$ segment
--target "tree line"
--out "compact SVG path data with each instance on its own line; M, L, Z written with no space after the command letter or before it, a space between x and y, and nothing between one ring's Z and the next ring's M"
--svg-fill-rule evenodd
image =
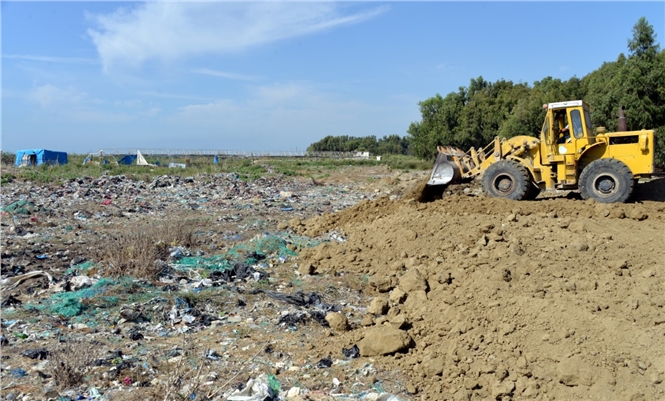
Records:
M594 126L606 126L609 132L617 130L618 107L624 106L629 130L655 129L657 140L656 164L663 165L665 160L665 50L660 49L653 26L643 16L635 24L628 42L628 55L620 54L616 61L603 63L598 69L581 78L573 77L565 81L551 77L547 77L530 85L502 79L490 83L481 77L470 80L470 84L444 96L439 94L420 102L421 121L410 123L405 137L394 135L378 139L374 136L361 137L329 136L311 145L308 150L331 151L369 151L375 154L397 153L414 155L420 158L434 160L437 145L450 145L465 150L473 146L477 148L487 145L496 135L507 138L519 135L539 136L545 113L542 108L543 103L580 99L584 99L591 107L591 115Z
M545 113L541 106L545 103L578 99L584 99L591 107L591 118L595 126L606 126L609 132L616 130L619 106L625 106L628 130L638 130L644 128L655 128L660 141L658 157L662 163L662 145L665 138L665 51L661 51L652 27L643 16L633 27L633 37L628 42L629 55L620 54L615 62L606 62L599 68L580 79L576 77L564 81L550 77L534 82L533 86L504 80L489 82L480 77L471 81L468 87L464 87L443 97L438 94L433 97L419 103L422 120L411 124L407 130L412 154L429 160L435 156L437 145L452 145L465 150L472 146L477 148L488 144L496 135L507 138L519 135L539 136Z
M408 154L409 150L409 138L396 135L385 136L378 139L373 135L364 137L342 136L327 136L317 142L311 144L307 149L308 152L332 151L345 152L356 152L367 151L374 155L397 154Z

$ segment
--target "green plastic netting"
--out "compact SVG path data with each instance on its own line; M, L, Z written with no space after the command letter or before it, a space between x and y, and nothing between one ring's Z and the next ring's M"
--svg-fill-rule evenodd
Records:
M181 269L204 268L210 270L223 270L230 269L233 263L239 262L251 265L255 265L259 260L272 258L282 262L287 260L292 257L297 256L298 253L288 248L289 243L301 248L316 246L321 242L307 237L271 235L265 235L258 236L247 242L233 246L226 253L207 257L199 256L186 257L179 259L176 263L176 267Z
M46 310L53 314L68 317L85 315L91 317L101 312L126 303L143 302L155 297L154 290L157 288L150 284L144 283L139 284L129 277L125 277L118 280L114 280L103 278L90 287L76 291L55 294L35 307L39 310Z
M87 308L81 301L103 293L108 289L108 287L114 284L113 280L106 279L102 278L92 286L78 291L60 293L52 295L49 300L47 307L50 312L59 315L67 317L71 317L80 315Z
M90 261L86 261L86 262L75 265L66 270L66 274L71 274L75 272L76 271L86 271L91 268L94 267L94 262Z
M55 294L48 298L40 300L38 304L29 303L23 306L27 309L35 309L56 315L71 318L77 321L84 321L90 324L96 324L95 319L107 314L122 304L147 302L162 294L162 290L154 285L144 282L138 282L129 277L124 277L117 280L103 278L90 287L76 291ZM318 245L320 241L307 237L294 236L286 234L280 235L264 234L244 243L235 245L224 254L205 257L185 257L178 260L175 265L181 269L203 268L207 270L223 270L231 268L233 263L241 262L252 265L259 263L266 259L284 262L298 253L288 248L291 243L292 249L311 247ZM68 270L84 271L94 266L94 262L89 261L75 266Z
M22 200L13 203L7 206L2 208L2 210L10 213L28 215L37 210L35 204L26 200Z

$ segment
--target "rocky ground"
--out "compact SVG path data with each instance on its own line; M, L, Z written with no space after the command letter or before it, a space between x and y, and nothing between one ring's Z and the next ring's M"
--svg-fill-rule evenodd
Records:
M393 400L478 400L529 399L652 400L665 398L665 320L664 305L665 178L640 183L633 203L608 205L582 200L574 193L545 193L533 202L512 202L483 197L475 183L449 187L441 199L422 203L414 190L428 173L398 173L379 168L358 168L341 171L321 181L277 176L247 183L232 174L202 175L188 178L158 177L147 183L122 177L80 178L55 187L13 182L2 187L2 396L6 399L64 399L319 400L342 399Z

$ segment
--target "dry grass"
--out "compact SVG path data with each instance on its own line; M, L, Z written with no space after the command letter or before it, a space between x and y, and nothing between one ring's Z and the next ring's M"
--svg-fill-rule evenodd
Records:
M54 379L58 388L62 390L74 387L82 384L84 379L88 373L93 367L92 365L95 359L93 352L96 348L90 342L72 339L63 344L59 344L51 353L49 367L50 373Z
M193 399L205 401L213 398L212 392L213 388L210 375L211 371L210 361L206 356L210 350L197 348L193 344L188 344L184 336L179 359L176 363L163 362L156 369L162 378L153 386L135 389L132 393L123 395L129 401L144 401L148 400L163 401L181 401Z
M113 233L108 241L102 243L97 252L97 259L103 261L105 265L105 275L112 277L129 276L136 278L152 279L158 276L163 271L163 263L154 262L168 259L170 247L179 246L188 248L196 245L195 230L198 222L191 220L174 220L153 224L148 224L136 227L128 227L124 230Z

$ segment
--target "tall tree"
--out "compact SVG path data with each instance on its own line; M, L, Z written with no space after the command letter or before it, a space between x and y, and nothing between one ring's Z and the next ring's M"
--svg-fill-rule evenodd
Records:
M639 57L644 57L652 59L657 56L659 46L656 42L656 35L653 27L648 22L645 17L641 17L634 26L632 31L634 36L628 40L628 47L631 53L631 55Z

